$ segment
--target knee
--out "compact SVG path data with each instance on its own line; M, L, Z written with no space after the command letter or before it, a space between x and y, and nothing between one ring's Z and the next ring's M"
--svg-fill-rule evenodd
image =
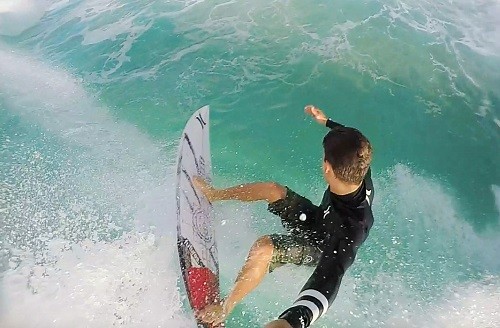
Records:
M268 187L270 191L270 196L268 200L269 203L271 203L281 199L284 199L286 196L286 188L283 186L275 182L268 182Z
M263 259L271 259L274 249L274 245L270 237L271 236L265 235L267 236L262 236L257 239L252 246L250 252L250 257L255 256L259 257Z

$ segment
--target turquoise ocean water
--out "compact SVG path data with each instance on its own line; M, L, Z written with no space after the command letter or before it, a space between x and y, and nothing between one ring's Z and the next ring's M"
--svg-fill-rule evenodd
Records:
M188 117L205 103L211 106L213 180L218 187L254 180L276 180L318 202L325 187L321 174L321 139L326 130L311 122L302 112L304 105L314 103L339 122L360 128L372 141L375 151L373 170L376 187L375 224L355 263L346 275L337 300L315 327L499 327L500 317L500 4L497 0L382 0L378 1L222 0L145 1L141 0L0 0L0 327L194 327L180 287L175 235L174 169L178 138ZM225 203L216 205L222 291L226 294L254 239L262 234L282 231L277 219L266 212L264 204ZM233 313L226 327L260 327L290 305L310 271L303 268L285 267L272 274Z

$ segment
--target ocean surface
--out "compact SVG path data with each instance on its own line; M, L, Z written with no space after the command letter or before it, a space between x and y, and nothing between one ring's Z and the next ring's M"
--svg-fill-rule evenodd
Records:
M498 0L377 0L369 1L237 0L0 0L0 328L90 327L195 327L182 287L176 249L175 168L178 141L185 122L196 109L207 104L211 106L211 141L214 185L221 187L258 180L276 180L319 203L325 184L321 176L322 136L328 132L303 114L305 104L316 104L335 120L360 129L371 141L375 150L372 168L376 191L374 228L344 280L336 302L314 327L466 327L491 328L500 326L500 4ZM215 209L223 295L227 293L255 237L281 231L279 219L266 212L265 204L217 203ZM310 269L288 266L277 270L231 314L226 327L261 327L290 305L310 273Z

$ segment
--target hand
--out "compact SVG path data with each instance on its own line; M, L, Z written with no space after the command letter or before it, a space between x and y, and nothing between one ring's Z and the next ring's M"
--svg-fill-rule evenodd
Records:
M227 315L225 307L223 302L219 302L212 304L208 305L200 311L196 313L196 318L201 321L207 323L214 325L212 326L217 326L224 323Z
M193 179L193 183L196 188L204 194L207 199L211 202L215 200L216 200L217 189L213 187L206 181L202 178L198 176L194 176Z
M292 328L292 326L285 320L281 319L277 319L267 324L264 328Z
M318 123L322 125L326 125L327 119L328 119L324 113L318 108L313 105L307 105L304 110L306 114L310 115L313 119L315 119Z

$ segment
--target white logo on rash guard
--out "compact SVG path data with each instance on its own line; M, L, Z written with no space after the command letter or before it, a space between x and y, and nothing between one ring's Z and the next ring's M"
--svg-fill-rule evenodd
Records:
M330 209L331 205L329 205L326 210L324 210L323 220L325 217L326 219L326 216L330 213Z
M369 196L371 195L372 191L373 190L366 189L366 199L370 207L371 205Z
M305 322L303 317L301 315L300 319L300 323L302 328L305 328Z

